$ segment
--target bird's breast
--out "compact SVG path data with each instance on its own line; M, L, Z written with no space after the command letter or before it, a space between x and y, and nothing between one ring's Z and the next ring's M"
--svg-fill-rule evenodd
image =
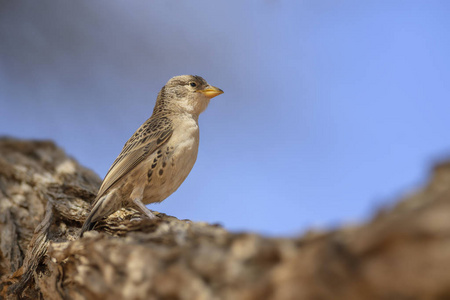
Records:
M189 174L195 163L198 154L199 138L199 129L196 120L183 120L180 124L176 124L172 135L168 142L162 147L163 153L162 157L157 161L157 165L149 178L148 184L145 189L143 202L147 204L149 203L162 201L176 191Z

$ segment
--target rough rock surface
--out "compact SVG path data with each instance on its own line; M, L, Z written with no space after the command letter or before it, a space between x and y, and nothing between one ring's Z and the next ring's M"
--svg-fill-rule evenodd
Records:
M0 297L6 299L256 299L359 299L450 299L450 164L442 164L436 167L428 185L390 209L379 213L373 220L364 225L341 229L331 232L311 232L302 237L288 239L270 238L248 233L231 233L219 226L177 219L160 213L158 220L136 220L138 213L131 210L121 210L100 223L96 231L89 232L79 240L78 232L101 181L94 173L80 165L50 141L27 141L3 138L0 143ZM279 212L272 217L281 218L283 213Z

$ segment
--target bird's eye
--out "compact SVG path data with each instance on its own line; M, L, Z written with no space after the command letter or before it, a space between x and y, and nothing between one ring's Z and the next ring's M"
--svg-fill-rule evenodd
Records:
M194 82L191 82L189 83L191 87L195 87L198 85Z

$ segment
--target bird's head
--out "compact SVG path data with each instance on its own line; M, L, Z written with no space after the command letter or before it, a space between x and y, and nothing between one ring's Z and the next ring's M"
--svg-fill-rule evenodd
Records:
M185 75L172 77L161 90L159 94L155 108L155 113L157 109L166 109L183 113L188 113L197 116L206 109L209 103L210 99L223 93L222 89L209 85L201 76Z

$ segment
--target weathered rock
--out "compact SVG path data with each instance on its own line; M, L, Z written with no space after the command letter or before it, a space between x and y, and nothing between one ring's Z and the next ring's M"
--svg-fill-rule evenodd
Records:
M1 297L8 299L162 299L357 299L450 299L450 164L442 164L435 169L433 178L424 189L409 197L390 210L379 213L371 222L357 227L345 228L331 232L311 232L300 238L285 239L269 238L247 233L231 233L219 226L179 219L162 214L158 220L134 220L140 215L132 210L121 210L99 224L97 231L89 232L79 240L78 233L101 180L88 169L82 167L51 142L45 141L25 141L3 138L0 142L0 254Z

